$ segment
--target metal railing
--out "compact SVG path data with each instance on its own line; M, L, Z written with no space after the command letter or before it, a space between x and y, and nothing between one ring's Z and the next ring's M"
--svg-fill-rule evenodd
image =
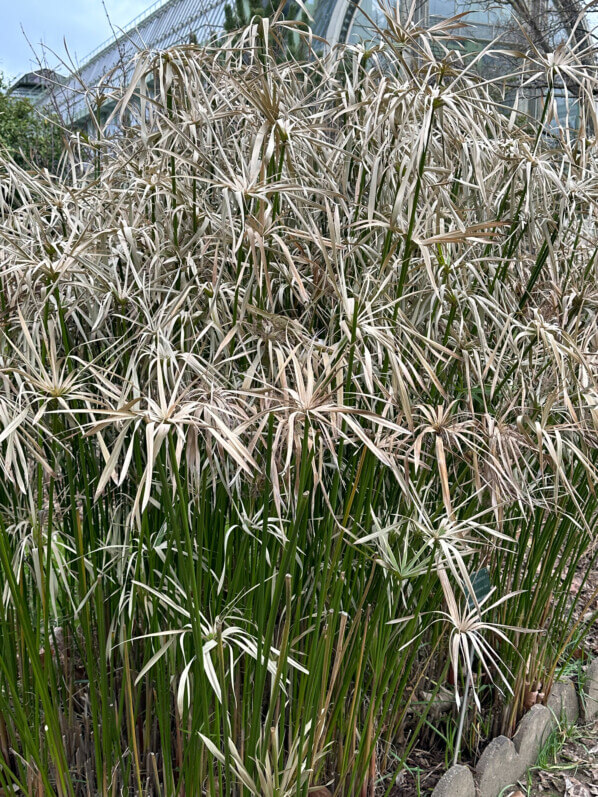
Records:
M166 4L169 0L156 0L151 5L132 19L124 26L120 28L116 28L114 33L95 48L84 57L80 61L81 66L86 65L104 50L115 43L121 37L119 36L132 30L141 22L145 20L149 17L162 6Z

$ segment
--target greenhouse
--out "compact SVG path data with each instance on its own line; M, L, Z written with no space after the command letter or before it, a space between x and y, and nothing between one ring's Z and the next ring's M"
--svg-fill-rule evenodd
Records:
M91 114L98 116L94 106L106 90L125 83L132 73L134 55L140 49L159 51L178 44L205 41L224 29L226 3L221 0L158 0L121 30L118 35L98 45L67 78L58 76L53 85L47 78L42 82L43 92L37 87L32 99L55 109L71 125L92 131ZM457 46L477 49L497 39L513 43L516 29L512 22L512 5L507 3L462 2L458 0L425 0L416 6L413 18L423 27L431 27L458 15L465 15L462 27L455 29L455 40L467 40ZM377 0L313 0L307 5L311 18L310 23L314 34L331 45L372 41L374 25L382 26L383 15ZM567 26L556 13L551 21L546 6L535 3L529 16L542 21L542 30L557 30L561 39L567 36ZM34 72L20 79L13 89L21 91L21 83L39 83ZM108 118L112 104L103 97L100 119Z

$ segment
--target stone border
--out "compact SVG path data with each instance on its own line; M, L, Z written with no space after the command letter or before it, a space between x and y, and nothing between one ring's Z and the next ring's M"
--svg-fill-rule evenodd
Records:
M592 661L586 670L583 690L579 696L572 681L566 680L554 683L545 705L534 705L523 717L512 740L504 736L500 736L491 741L478 760L474 774L467 766L453 765L443 776L432 793L432 797L497 797L504 788L515 784L537 761L540 750L552 730L561 719L570 724L577 722L581 713L586 722L598 718L598 658Z

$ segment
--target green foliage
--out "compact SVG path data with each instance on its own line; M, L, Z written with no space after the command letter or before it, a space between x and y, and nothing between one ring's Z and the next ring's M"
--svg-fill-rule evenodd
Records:
M55 124L42 117L27 98L14 97L7 93L6 82L0 73L0 144L19 165L33 164L39 167L55 168L61 149L61 134Z
M234 0L234 4L226 3L224 8L225 14L224 27L226 31L231 32L248 27L251 21L272 17L278 13L281 20L294 23L300 23L304 30L308 24L307 14L295 0L287 0L281 5L272 0ZM306 53L301 36L288 28L280 28L276 47L279 58L292 57L299 58L304 57Z

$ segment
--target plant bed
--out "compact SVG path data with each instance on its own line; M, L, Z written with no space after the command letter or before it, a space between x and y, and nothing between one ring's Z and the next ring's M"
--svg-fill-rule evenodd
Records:
M128 89L116 94L114 115L93 140L72 134L61 170L53 175L3 159L0 168L0 789L39 797L106 794L306 797L313 788L342 797L388 792L427 740L446 736L448 749L477 751L488 738L507 749L521 718L558 674L554 663L573 662L593 615L581 618L571 592L580 561L591 571L598 514L598 345L598 154L585 135L595 112L596 78L575 48L562 61L522 53L512 80L545 87L544 117L518 125L508 81L476 76L476 55L447 47L455 23L405 28L388 10L379 48L350 47L299 61L283 58L287 29L281 20L262 20L220 40L137 56ZM552 112L573 73L578 129L564 129Z
M549 762L554 771L559 772L559 765L554 759L567 745L567 741L592 737L591 727L598 715L598 659L594 659L583 674L583 680L578 692L573 681L561 681L555 683L545 706L537 703L523 717L512 740L502 736L496 738L485 748L472 773L465 766L454 766L446 772L433 791L435 797L501 797L519 792L518 784L524 784L528 794L532 790L534 778L538 789L547 778L546 771ZM570 764L571 769L575 768L588 784L594 773L593 764L598 764L598 744L586 750L586 758ZM586 797L583 783L572 776L565 776L565 794L576 794L580 797ZM586 721L585 729L576 725L581 711Z

